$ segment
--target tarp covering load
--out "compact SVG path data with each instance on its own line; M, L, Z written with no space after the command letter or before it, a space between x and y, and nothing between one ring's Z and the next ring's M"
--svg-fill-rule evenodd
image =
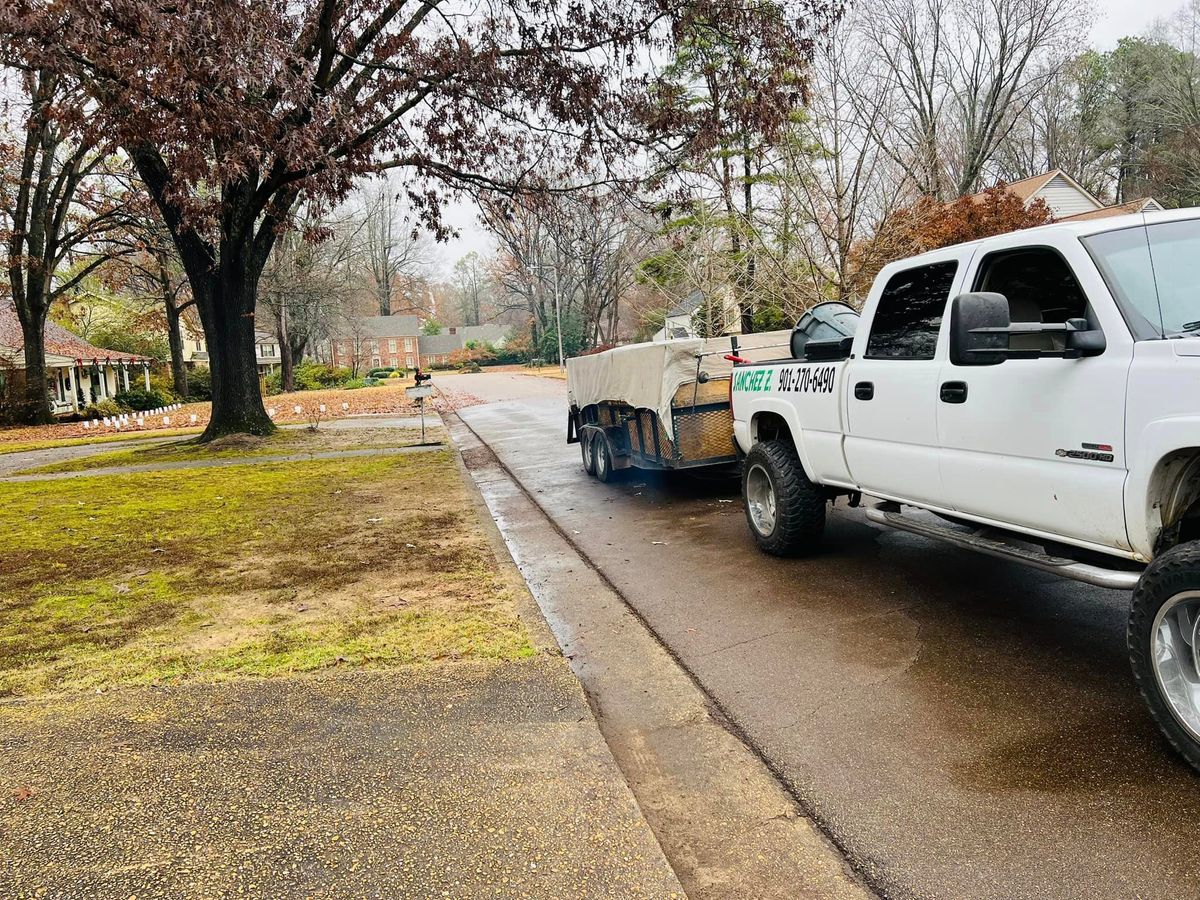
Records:
M733 364L723 356L732 352L730 336L710 339L679 339L621 346L601 353L567 359L568 391L571 404L579 409L602 402L621 402L633 407L655 411L668 435L674 437L671 410L672 400L680 387L697 379L699 372L705 372L710 379L731 377ZM752 361L764 361L789 356L790 330L738 336L738 355Z

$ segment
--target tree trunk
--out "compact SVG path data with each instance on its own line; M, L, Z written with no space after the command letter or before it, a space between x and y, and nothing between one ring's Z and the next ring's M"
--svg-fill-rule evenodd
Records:
M255 350L255 320L256 280L238 260L237 250L226 245L232 260L223 259L200 293L203 299L198 301L210 358L212 381L212 411L210 421L200 440L204 442L227 434L242 433L265 435L274 431L274 426L267 414L262 401Z
M281 303L276 314L276 336L279 349L281 365L281 392L288 393L294 391L294 362L290 347L290 342L286 322L285 305Z
M49 405L46 383L45 342L44 338L45 324L45 312L36 321L22 322L22 332L24 343L25 375L25 404L20 419L27 424L46 424L53 421Z
M164 294L173 385L173 389L179 401L185 400L188 395L188 380L184 357L183 339L180 327L180 311L177 309L168 289Z

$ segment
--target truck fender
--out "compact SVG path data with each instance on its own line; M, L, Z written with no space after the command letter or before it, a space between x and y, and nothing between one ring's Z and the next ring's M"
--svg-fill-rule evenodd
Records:
M746 450L760 441L775 436L768 423L777 424L786 430L786 434L780 434L779 437L789 439L795 447L806 477L813 481L814 470L810 456L804 444L804 431L801 425L798 412L794 404L783 398L769 397L755 397L754 408L748 423Z
M1134 551L1147 560L1154 558L1163 528L1173 524L1200 496L1200 422L1200 416L1179 416L1152 422L1144 428L1140 435L1130 435L1129 445L1137 450L1127 457L1128 471L1124 493L1124 504L1129 541Z

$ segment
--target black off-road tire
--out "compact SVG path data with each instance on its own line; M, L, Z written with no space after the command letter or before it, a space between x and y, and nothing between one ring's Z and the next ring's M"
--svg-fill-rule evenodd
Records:
M596 474L593 433L591 429L581 430L579 443L580 443L582 463L586 474L594 477Z
M782 557L804 555L814 552L819 546L825 525L827 500L821 487L810 481L806 475L793 445L788 441L772 440L757 443L745 458L742 474L742 494L749 528L759 547L769 554ZM763 534L756 525L751 512L747 491L748 482L756 467L765 472L774 490L776 506L774 527L769 534Z
M1156 618L1165 603L1184 591L1200 591L1200 542L1189 542L1175 547L1156 558L1145 570L1133 594L1127 633L1127 643L1134 677L1155 722L1171 744L1195 769L1200 770L1200 742L1179 722L1161 691L1152 660L1152 632Z
M603 431L597 431L594 436L593 451L595 462L595 475L600 482L610 483L616 480L618 471L614 469L614 458L609 441Z

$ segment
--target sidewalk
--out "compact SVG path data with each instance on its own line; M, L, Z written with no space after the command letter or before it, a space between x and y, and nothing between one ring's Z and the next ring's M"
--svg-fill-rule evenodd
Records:
M446 667L121 691L74 698L0 704L0 819L0 896L73 898L224 897L669 897L683 894L608 751L576 681L561 658L546 655L521 663L462 663Z

